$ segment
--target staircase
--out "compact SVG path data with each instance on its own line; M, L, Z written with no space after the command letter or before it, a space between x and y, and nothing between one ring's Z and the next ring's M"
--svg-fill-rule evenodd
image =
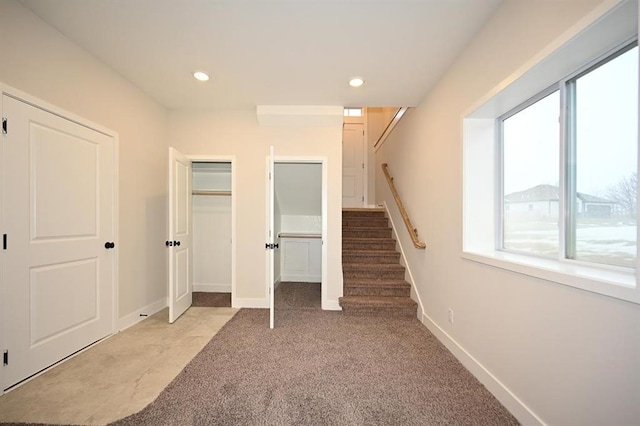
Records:
M345 315L363 315L417 318L417 303L410 298L410 285L404 279L405 269L399 262L400 254L395 249L396 244L383 209L361 208L343 209L342 219L343 223L342 255L344 294L339 301Z

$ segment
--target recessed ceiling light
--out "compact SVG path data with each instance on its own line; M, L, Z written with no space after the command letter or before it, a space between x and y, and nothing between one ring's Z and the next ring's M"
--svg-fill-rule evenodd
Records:
M193 75L197 80L202 81L207 81L209 80L209 76L205 73L200 71L197 71L193 73Z
M360 77L354 77L349 81L349 85L352 87L359 87L363 85L364 84L364 80Z

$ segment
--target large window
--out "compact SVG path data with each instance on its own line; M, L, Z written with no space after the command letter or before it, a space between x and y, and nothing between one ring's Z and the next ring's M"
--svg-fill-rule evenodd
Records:
M498 119L501 145L501 211L499 249L530 254L567 261L576 261L631 268L636 266L637 247L638 69L638 46L634 43L564 80Z

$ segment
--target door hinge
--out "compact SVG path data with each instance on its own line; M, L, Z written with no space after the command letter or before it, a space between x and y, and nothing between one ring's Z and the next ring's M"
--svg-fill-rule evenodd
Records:
M2 132L3 134L7 134L7 118L2 117Z
M366 168L365 167L364 163L362 163L362 169Z
M7 234L3 234L3 250L6 250L7 248Z
M265 243L265 248L268 249L272 249L279 248L279 244L277 243L275 244Z
M3 365L6 366L8 365L8 361L9 359L8 354L8 350L4 350L3 355Z

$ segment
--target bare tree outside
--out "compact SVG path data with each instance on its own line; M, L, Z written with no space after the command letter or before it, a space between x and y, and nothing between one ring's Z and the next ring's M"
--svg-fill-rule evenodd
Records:
M606 197L609 199L618 203L619 213L620 215L632 218L636 218L637 208L637 171L621 178L618 182L607 189Z

